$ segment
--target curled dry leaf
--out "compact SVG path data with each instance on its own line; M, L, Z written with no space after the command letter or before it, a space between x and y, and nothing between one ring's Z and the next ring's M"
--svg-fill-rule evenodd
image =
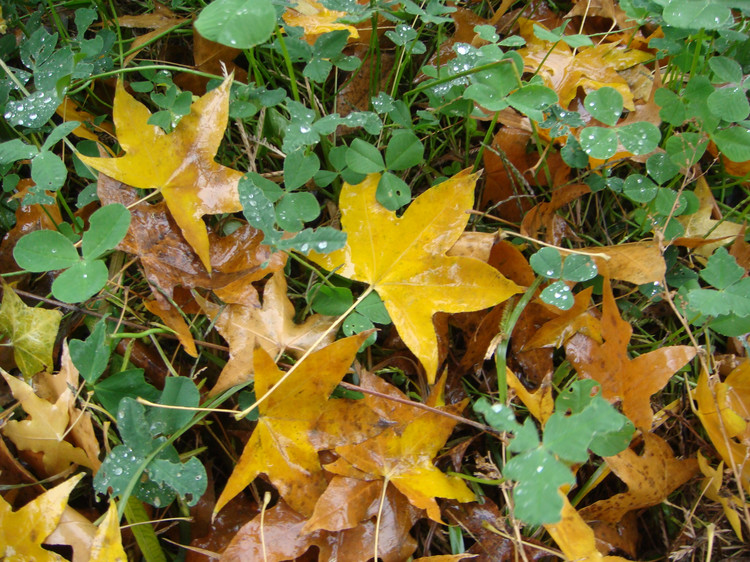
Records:
M69 545L73 550L72 562L90 562L90 551L97 529L95 525L75 509L67 506L64 510L54 531L45 539L45 544L50 545Z
M432 318L437 311L453 313L484 309L504 301L522 289L487 264L472 258L450 256L446 254L464 231L474 199L474 188L477 176L464 171L416 197L401 218L379 204L375 195L380 176L372 173L361 184L354 186L345 183L340 195L339 203L342 214L342 228L347 234L347 244L343 249L327 254L310 253L310 258L319 265L346 277L369 284L380 295L401 338L422 363L430 383L434 382L438 365L438 342Z
M155 289L154 294L157 300L167 303L164 295L171 298L177 285L189 288L199 287L214 290L227 302L258 303L257 295L250 282L258 280L283 267L287 257L281 252L272 253L268 247L261 244L263 234L245 223L231 234L223 237L210 233L209 238L212 270L210 274L183 236L163 201L153 205L139 199L136 190L104 174L100 174L97 187L98 195L103 204L120 203L131 209L131 225L126 236L117 248L139 257L147 279Z
M69 399L63 395L54 403L40 398L28 384L8 374L4 371L0 371L10 388L13 395L21 404L29 418L22 421L11 420L4 425L2 429L4 435L12 441L18 449L41 453L43 457L44 472L49 476L59 474L70 468L72 464L78 464L96 470L99 466L98 459L92 460L83 449L77 447L65 440L70 422L69 409Z
M697 351L692 346L677 346L661 347L630 360L627 350L632 330L632 326L621 318L614 298L609 280L605 278L601 324L601 335L604 341L600 343L582 334L576 334L565 343L566 355L580 377L593 379L602 384L602 395L611 402L621 398L623 412L638 428L646 431L650 430L653 418L650 397L663 388L675 373L693 359Z
M209 251L208 231L201 217L207 214L233 213L242 210L238 193L238 183L243 173L216 163L214 159L227 124L231 78L227 78L219 87L200 98L192 104L190 113L182 118L172 133L167 134L159 126L147 124L152 113L126 91L122 81L118 82L114 103L113 115L118 141L127 154L118 158L97 158L78 155L84 163L116 180L137 188L159 190L186 240L194 250L209 274L212 268Z
M12 562L30 561L43 562L60 562L64 560L60 555L42 548L42 544L56 527L66 506L69 494L84 475L80 473L44 493L31 502L14 512L9 504L0 495L0 554L0 558Z
M335 318L314 313L301 324L294 323L295 310L291 302L287 297L287 284L285 275L279 270L267 281L263 295L263 303L261 307L245 304L230 304L223 308L204 299L199 299L201 307L211 318L220 334L229 342L230 357L210 395L217 395L232 386L246 382L252 375L253 355L255 346L259 345L272 357L277 358L284 353L288 353L295 357L299 357L310 348L333 323ZM333 342L335 334L333 330L317 345L317 350Z
M610 523L617 523L630 511L651 507L665 501L670 494L689 480L698 472L698 464L696 458L684 459L676 459L669 444L660 437L651 433L644 433L643 438L645 445L643 453L639 455L630 447L617 455L604 458L610 468L628 487L628 491L597 502L580 510L580 515L585 519L591 521L595 520Z
M193 336L187 324L178 309L169 302L163 302L159 300L143 301L144 307L150 312L160 318L168 328L174 331L186 352L193 357L197 357L198 355Z
M308 435L321 413L323 405L350 367L360 346L370 332L366 332L338 341L308 356L258 408L259 417L257 425L215 506L215 513L239 493L261 473L265 473L288 504L307 517L313 512L315 503L326 487L326 481L315 450ZM272 358L261 348L256 348L254 356L256 397L261 398L285 375L277 368Z
M728 467L739 472L744 489L750 494L750 464L747 460L749 450L747 444L750 437L750 428L746 420L750 417L750 361L745 360L729 374L724 382L720 382L702 372L699 377L697 385L692 394L697 403L697 414L710 439Z
M128 559L122 545L122 542L119 523L118 511L115 503L111 502L105 517L98 528L91 547L90 558L91 562L127 562Z

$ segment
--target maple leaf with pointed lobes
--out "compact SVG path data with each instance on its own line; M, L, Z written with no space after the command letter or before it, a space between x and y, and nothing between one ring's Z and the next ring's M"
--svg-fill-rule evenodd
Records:
M0 558L7 562L26 562L30 561L43 562L64 561L60 555L44 549L41 545L57 526L67 503L68 497L78 482L85 474L80 473L44 493L20 509L14 512L9 504L0 495Z
M235 303L222 307L200 297L196 297L202 309L211 317L217 330L229 342L230 357L209 395L214 396L233 386L243 383L251 379L254 349L257 342L266 352L275 357L285 352L297 358L304 354L334 322L335 318L314 313L301 324L294 323L295 310L291 302L287 297L287 282L283 272L276 272L267 282L264 289L262 306L258 307L248 303ZM333 342L336 334L332 331L316 346L317 350Z
M152 113L126 91L122 81L118 82L114 103L113 115L118 141L127 154L118 158L96 158L77 154L84 163L112 178L134 187L159 190L185 238L195 251L208 271L211 271L208 234L202 216L208 214L234 213L242 210L237 189L242 172L215 163L214 157L218 149L228 121L229 89L233 78L229 77L218 87L200 98L192 104L190 113L182 118L172 133L165 133L159 126L147 124Z
M98 459L91 459L83 449L74 446L65 439L70 421L68 406L69 399L63 395L54 404L37 396L28 384L0 370L1 374L8 384L14 397L19 401L29 418L21 421L11 420L4 425L2 431L19 449L43 454L44 471L50 476L58 474L66 470L74 463L96 470L99 466Z
M265 473L289 505L302 515L310 515L319 496L324 492L327 484L315 450L308 434L321 414L323 405L350 367L361 344L371 334L367 331L338 341L307 356L271 395L258 406L259 419L256 427L215 506L214 513L219 511L261 473ZM263 397L285 374L276 367L272 358L261 348L256 348L254 355L256 397Z
M603 290L603 302L601 324L601 336L605 342L599 343L587 336L576 334L565 343L566 356L581 378L590 378L602 384L602 395L609 400L621 399L623 412L637 428L646 431L650 430L653 418L650 397L663 388L676 372L685 366L696 354L695 348L688 346L671 346L659 348L632 359L628 356L627 349L632 332L632 326L620 317L609 279L605 278Z
M310 260L343 276L371 285L382 299L401 338L422 363L430 383L434 382L438 366L438 344L432 317L438 311L453 313L478 310L494 306L522 289L488 264L474 258L446 255L465 230L474 201L474 189L478 174L471 174L466 170L419 195L400 218L377 202L376 193L380 175L372 174L356 186L345 183L340 195L341 224L347 235L347 245L340 250L324 255L310 252Z

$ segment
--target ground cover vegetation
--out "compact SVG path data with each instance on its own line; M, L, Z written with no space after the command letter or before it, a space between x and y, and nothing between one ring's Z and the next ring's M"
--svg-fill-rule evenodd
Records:
M9 560L362 560L713 560L748 557L750 470L750 254L745 225L750 204L749 5L743 0L581 0L563 3L544 0L286 0L0 1L1 227L0 384L0 557Z

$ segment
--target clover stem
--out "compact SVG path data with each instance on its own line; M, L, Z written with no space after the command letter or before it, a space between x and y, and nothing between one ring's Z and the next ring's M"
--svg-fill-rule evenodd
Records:
M527 289L519 301L513 307L508 314L504 315L500 327L500 339L495 351L495 360L498 384L498 401L503 404L507 401L507 379L506 375L507 361L507 352L511 334L521 314L532 298L543 281L544 277L538 276Z
M329 326L300 358L270 389L247 408L239 413L235 414L235 418L239 420L246 416L254 410L270 396L280 385L284 383L287 379L297 368L306 359L314 352L320 343L324 341L327 336L336 329L343 320L374 290L374 286L372 285L367 287L354 303Z

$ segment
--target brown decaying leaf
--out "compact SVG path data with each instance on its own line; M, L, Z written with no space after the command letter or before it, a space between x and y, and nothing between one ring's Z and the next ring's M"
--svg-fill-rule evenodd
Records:
M473 562L515 562L521 559L517 550L517 543L512 536L512 532L506 528L507 517L489 497L485 497L482 504L475 502L459 504L454 502L449 502L446 511L447 519L449 524L457 524L477 542L469 548L468 553L477 555ZM524 537L524 547L526 559L530 562L542 561L550 558L547 550L533 547L542 544L533 538Z
M329 483L325 491L318 500L312 514L301 531L304 535L318 530L339 531L356 527L359 523L368 519L368 514L377 509L384 482L379 480L367 481L340 476L334 476Z
M14 247L19 239L30 232L38 230L55 230L57 224L63 222L58 205L46 205L34 204L32 205L19 205L15 212L16 224L5 235L0 246L0 272L5 273L20 271L12 254ZM30 188L36 184L30 179L21 179L12 198L22 201Z
M693 250L697 255L708 257L719 247L731 243L741 230L743 226L732 222L721 220L721 215L710 188L704 176L700 176L697 180L694 192L699 201L699 209L694 213L677 219L683 226L685 231L683 237L675 239L672 243L676 245L685 245L690 246L692 242L702 242L707 239L714 241L707 244L701 244Z
M750 270L750 243L745 241L745 237L746 225L743 225L740 231L733 242L729 252L736 260L739 265L746 270Z
M375 507L366 514L367 520L352 528L335 532L319 530L305 535L302 530L306 523L306 519L294 511L281 500L271 509L266 511L262 521L260 516L256 517L239 531L222 555L222 562L242 562L252 560L263 560L267 562L278 562L293 560L302 555L312 546L318 547L319 553L317 559L321 562L336 560L351 562L366 562L374 556L377 511L380 502L375 502ZM408 533L420 515L397 490L390 485L386 491L378 532L378 558L384 562L402 562L410 557L416 549L417 543Z
M201 307L212 320L220 334L229 342L230 357L210 395L216 395L231 387L249 381L252 375L253 354L255 346L259 345L270 355L277 360L282 353L288 353L295 357L299 357L308 350L333 323L335 318L314 313L301 324L294 323L295 311L293 305L287 297L287 282L283 271L276 271L267 282L263 294L263 302L261 307L241 303L231 304L223 308L204 299L199 299ZM335 334L332 330L315 348L319 349L333 342Z
M666 500L671 493L692 478L698 471L698 463L696 458L684 459L676 459L669 444L660 437L651 433L643 433L644 451L640 456L631 447L612 457L604 458L608 466L628 487L628 491L597 502L580 510L580 515L585 519L591 521L597 520L612 524L620 521L627 512L657 505Z
M502 127L494 137L490 150L484 150L484 162L486 177L481 206L485 209L492 205L491 213L517 224L533 205L533 193L528 192L524 184L532 187L537 186L544 187L550 185L544 166L537 166L541 159L537 152L527 153L526 148L531 139L531 132L513 127ZM571 170L562 160L558 152L550 152L547 157L547 168L551 173L551 187L566 183Z
M212 266L210 258L208 232L201 216L242 211L238 193L238 184L243 173L216 163L214 158L223 137L228 118L230 77L218 87L191 104L190 113L182 118L172 132L168 134L158 126L149 124L150 111L126 91L122 81L118 82L113 109L113 116L118 140L126 155L116 158L96 158L78 155L82 162L103 173L136 188L159 190L187 242L193 248L209 274Z
M217 502L214 512L220 511L224 505L238 494L261 473L265 473L288 504L307 517L312 513L318 497L325 491L326 483L317 455L308 435L320 415L324 404L350 367L360 346L370 332L365 332L339 341L309 355L258 407L259 418L255 429ZM256 397L263 397L284 375L276 366L272 358L261 348L256 348L254 355Z
M193 27L193 46L192 51L194 62L193 69L209 74L220 76L233 74L235 81L242 83L247 83L247 71L233 62L243 51L205 39L197 30ZM191 73L182 73L175 78L175 83L184 90L188 90L197 95L204 95L209 78Z
M637 428L647 431L651 428L653 416L650 397L663 388L675 373L689 362L697 352L692 346L676 346L662 347L632 359L628 355L627 349L632 331L632 326L621 318L612 292L610 281L605 278L603 292L603 302L601 324L601 334L604 341L600 343L582 334L576 334L565 343L566 355L580 377L593 379L601 384L603 397L611 401L621 399L623 412Z
M22 421L12 420L3 425L2 432L20 449L43 454L43 471L49 476L57 475L69 469L73 463L95 469L99 466L98 459L95 463L83 449L75 447L65 439L70 421L68 410L70 402L66 396L61 396L56 403L52 403L37 396L29 385L1 370L3 377L10 387L14 397L20 402L28 418Z
M578 332L585 335L599 343L602 342L599 320L587 311L590 305L593 288L589 287L581 291L574 296L574 305L568 310L563 312L540 327L526 343L524 347L530 349L544 346L561 347Z
M62 562L63 558L57 554L42 548L42 544L58 524L67 503L68 497L76 485L85 474L81 473L47 491L28 504L14 512L9 504L0 496L0 552L0 558L13 562L29 561L44 562Z
M213 233L209 236L212 270L210 274L182 235L164 203L150 204L144 201L137 203L139 199L136 190L120 182L100 173L97 187L98 195L103 204L120 203L131 208L131 225L127 235L116 248L138 256L143 266L147 280L155 287L154 294L157 300L168 302L164 295L172 298L175 287L179 285L188 288L199 287L218 291L226 302L258 303L258 298L250 282L258 280L283 267L286 257L282 252L271 253L268 247L261 244L262 234L245 223L228 236L220 237Z
M567 184L553 190L550 202L540 203L534 206L529 212L524 215L521 225L521 233L532 238L538 238L540 229L545 229L545 241L551 244L559 245L568 227L563 218L558 215L557 211L582 196L590 193L590 187L584 184Z
M610 246L581 248L578 251L590 254L595 262L599 273L612 279L620 280L639 285L649 283L662 281L666 272L666 264L660 246L654 241L638 241L640 242L627 243ZM608 259L601 257L594 254L604 254ZM560 250L563 255L569 254L564 250Z

